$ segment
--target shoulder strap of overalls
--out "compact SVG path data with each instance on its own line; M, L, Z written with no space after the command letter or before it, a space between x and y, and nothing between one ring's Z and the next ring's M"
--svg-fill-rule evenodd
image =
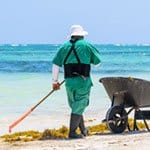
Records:
M72 44L72 45L67 55L64 60L64 64L65 64L72 51L73 51L78 62L79 63L81 63L79 58L75 49L75 44L78 39L74 40L71 39L70 41Z

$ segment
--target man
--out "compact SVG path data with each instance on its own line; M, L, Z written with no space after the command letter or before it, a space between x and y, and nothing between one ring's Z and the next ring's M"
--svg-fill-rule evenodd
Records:
M58 91L59 87L60 89L58 79L59 71L59 67L60 67L64 66L64 70L65 84L68 98L68 102L71 109L70 125L69 138L82 138L88 134L88 130L85 128L84 123L83 115L82 115L85 109L89 104L89 97L92 84L91 78L90 75L90 68L91 68L90 64L92 64L96 65L100 63L100 55L97 49L92 45L86 41L84 40L84 36L88 34L89 33L85 31L82 26L78 25L73 25L71 28L70 39L71 40L62 45L53 60L52 74L53 82L53 89ZM81 134L77 134L75 130L79 127Z

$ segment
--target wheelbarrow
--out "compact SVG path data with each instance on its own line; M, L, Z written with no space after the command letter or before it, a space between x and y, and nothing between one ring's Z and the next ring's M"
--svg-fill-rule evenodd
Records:
M137 125L137 120L143 120L146 128L149 132L150 130L146 120L150 118L150 111L148 110L144 110L141 108L150 107L150 81L140 79L136 78L126 77L104 77L106 78L102 78L99 80L103 85L111 101L111 106L108 110L106 114L106 118L103 120L106 122L107 126L111 132L116 133L120 133L124 132L127 127L130 132L131 128L129 127L128 118L129 114L133 111L134 111L134 117L133 128L132 130L139 130L138 126Z

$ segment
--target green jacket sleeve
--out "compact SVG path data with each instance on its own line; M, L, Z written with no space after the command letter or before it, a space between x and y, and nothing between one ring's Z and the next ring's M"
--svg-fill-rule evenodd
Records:
M61 47L58 51L54 57L53 61L51 62L54 64L58 66L62 67L63 63L63 47Z
M101 62L100 55L99 51L92 45L90 43L89 47L91 51L91 63L95 65L99 64Z

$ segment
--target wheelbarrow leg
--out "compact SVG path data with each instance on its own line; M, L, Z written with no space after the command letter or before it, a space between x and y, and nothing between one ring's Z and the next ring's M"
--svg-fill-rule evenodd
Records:
M128 131L131 131L128 121L127 124Z
M138 132L139 129L136 122L136 115L135 117L136 113L137 110L135 108L134 117L133 130L133 131L137 130Z
M142 112L139 108L138 112L139 111L142 118L146 127L149 132L150 130L144 116L142 113Z
M127 113L127 117L134 109L134 107L132 107ZM131 130L131 129L129 125L129 122L127 122L127 127L130 132Z

